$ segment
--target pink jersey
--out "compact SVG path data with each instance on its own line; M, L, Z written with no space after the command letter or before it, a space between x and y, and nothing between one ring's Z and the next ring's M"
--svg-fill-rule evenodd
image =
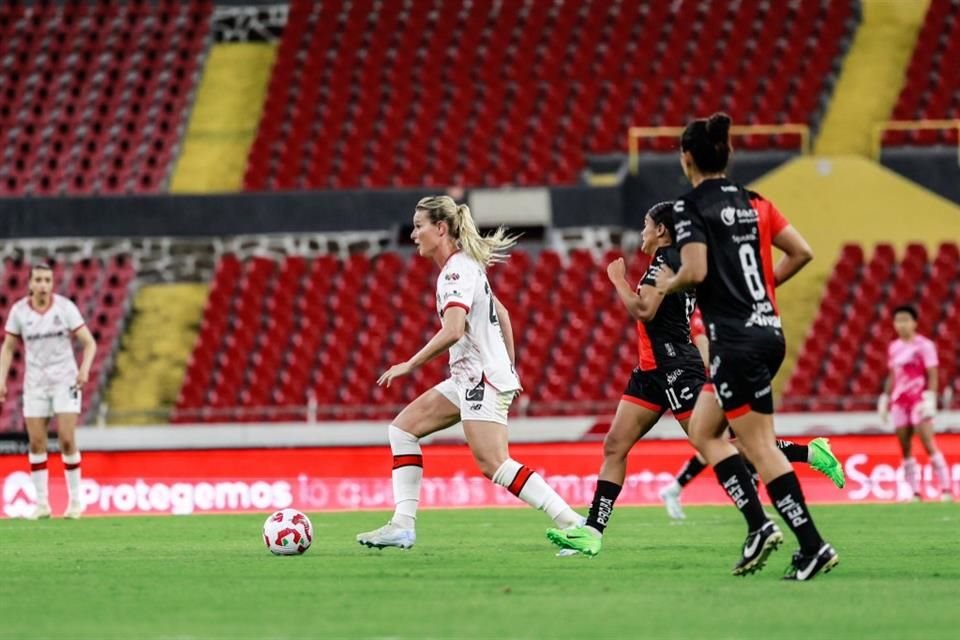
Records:
M918 400L926 388L926 370L939 365L935 344L926 337L916 335L912 340L906 341L898 338L891 343L888 348L888 364L892 377L892 384L891 401L895 403L900 402L912 402Z

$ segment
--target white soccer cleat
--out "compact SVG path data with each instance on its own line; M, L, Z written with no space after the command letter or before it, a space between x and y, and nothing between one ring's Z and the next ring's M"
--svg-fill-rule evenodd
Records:
M32 512L24 517L28 520L49 519L52 513L49 503L44 504L37 504Z
M680 494L682 489L678 483L674 482L673 484L665 488L659 492L659 496L664 503L669 517L676 520L682 520L686 518L680 502Z
M64 513L64 518L69 519L79 519L85 510L85 506L82 502L76 501L71 501Z
M389 521L386 525L372 531L361 533L356 536L357 542L368 547L381 549L387 547L394 547L402 549L409 549L413 547L416 541L416 534L414 529L405 529L397 526Z

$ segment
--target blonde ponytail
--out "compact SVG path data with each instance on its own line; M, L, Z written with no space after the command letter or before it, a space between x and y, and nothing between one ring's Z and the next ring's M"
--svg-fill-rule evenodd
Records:
M480 234L469 208L466 204L457 205L453 199L448 196L435 196L421 199L417 205L417 209L426 211L434 223L445 221L460 248L484 267L504 261L508 258L507 250L516 244L519 235L508 235L506 229L501 226L492 234L485 236Z

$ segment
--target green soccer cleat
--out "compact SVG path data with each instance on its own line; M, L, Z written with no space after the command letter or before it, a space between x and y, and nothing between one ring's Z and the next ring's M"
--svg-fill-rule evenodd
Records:
M812 454L812 458L810 462L811 467L827 476L837 487L842 489L845 484L845 475L841 464L830 448L828 439L820 437L813 440L808 443L809 450Z
M566 529L562 529L552 528L547 530L547 538L553 543L559 547L576 551L588 556L596 556L600 552L602 545L602 537L583 526L579 526Z

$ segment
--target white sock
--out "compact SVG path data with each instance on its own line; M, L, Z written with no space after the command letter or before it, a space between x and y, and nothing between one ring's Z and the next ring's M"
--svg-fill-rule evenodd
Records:
M65 471L65 476L67 481L69 500L72 502L80 500L81 469L80 467L81 457L79 450L72 454L62 454L61 456Z
M391 424L388 429L388 436L393 456L392 482L395 505L395 512L391 521L400 528L414 529L423 472L422 453L417 437Z
M551 488L540 475L515 460L507 459L495 473L492 480L496 484L502 486L529 505L546 513L558 527L563 528L577 525L582 518L569 507L565 501Z
M39 454L29 453L28 458L31 468L31 476L36 492L36 501L38 505L45 505L49 503L48 492L48 484L47 453L44 452Z
M938 482L939 487L942 493L952 493L949 471L943 453L937 450L930 458L933 469Z
M914 495L920 495L920 470L915 459L911 457L912 458L905 458L903 462L904 477Z

